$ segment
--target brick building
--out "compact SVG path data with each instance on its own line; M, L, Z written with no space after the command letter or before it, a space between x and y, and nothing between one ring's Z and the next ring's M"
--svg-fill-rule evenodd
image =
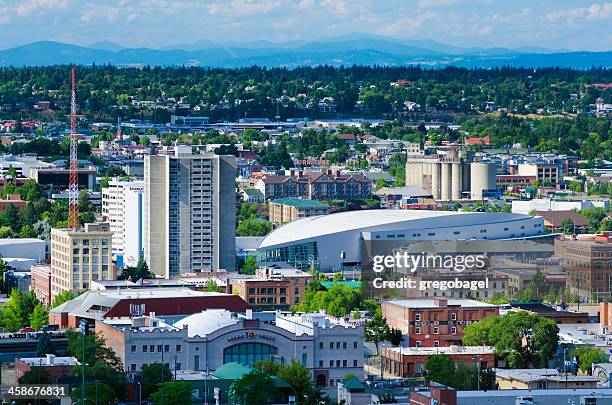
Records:
M22 200L19 194L8 194L6 198L7 199L1 199L0 202L0 212L4 212L9 205L12 205L19 210L20 210L26 207L27 201Z
M496 358L494 352L494 347L486 346L452 346L448 347L396 347L382 348L381 353L384 371L395 376L402 378L406 378L418 376L422 376L425 371L425 366L428 356L439 354L447 355L457 365L463 363L469 367L492 368L496 366Z
M253 308L262 310L279 309L288 309L293 305L301 303L306 289L307 284L313 280L313 275L296 269L277 269L268 267L257 269L255 277L249 278L237 278L228 280L231 286L231 292L236 293Z
M49 375L51 382L55 382L60 377L67 376L73 367L80 364L75 357L59 357L52 354L48 354L44 357L16 358L15 361L15 376L17 380L34 367L41 368Z
M31 272L30 289L36 296L39 301L46 305L51 305L52 301L51 296L51 267L48 265L31 265Z
M382 314L387 320L389 327L401 330L408 338L408 347L446 347L454 345L460 345L465 327L486 317L499 316L499 307L479 301L465 299L426 298L417 298L387 301L382 303Z
M555 240L555 256L561 260L562 267L567 273L566 285L572 297L578 296L582 302L595 302L604 301L612 295L612 251L611 234L604 234L588 239L573 240L567 239L561 239Z
M328 200L333 199L356 200L370 198L372 193L372 185L370 181L361 174L342 174L338 171L329 170L325 172L313 172L291 171L289 175L281 176L267 176L258 180L255 184L255 188L259 189L264 195L266 200L288 197L301 197L313 200Z

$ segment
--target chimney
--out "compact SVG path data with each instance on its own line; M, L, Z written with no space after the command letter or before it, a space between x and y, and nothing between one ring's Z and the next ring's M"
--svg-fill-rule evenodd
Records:
M225 293L228 294L232 294L232 286L228 279L226 282L226 284Z
M447 307L448 303L448 299L436 298L434 301L437 306L440 307Z

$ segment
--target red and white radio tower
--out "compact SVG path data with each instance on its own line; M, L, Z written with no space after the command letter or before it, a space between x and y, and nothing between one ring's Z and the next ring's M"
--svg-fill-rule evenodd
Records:
M68 116L70 119L71 129L69 137L70 141L70 166L69 189L69 202L68 227L72 229L80 229L80 222L78 212L79 191L78 188L78 163L77 148L78 144L77 125L77 119L80 115L77 115L75 71L72 67L71 74L72 81L71 92L71 112Z

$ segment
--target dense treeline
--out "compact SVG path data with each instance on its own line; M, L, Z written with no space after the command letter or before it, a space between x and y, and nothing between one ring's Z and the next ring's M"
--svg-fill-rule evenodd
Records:
M612 92L584 85L597 82L612 82L612 70L594 69L584 71L558 68L536 69L515 68L481 69L448 68L437 70L423 69L419 67L304 67L291 70L280 68L269 69L258 67L235 69L214 69L194 67L166 68L159 67L131 68L120 68L112 66L77 67L78 97L81 106L90 116L101 119L140 118L142 113L131 105L131 100L181 99L192 108L199 105L201 114L216 119L235 119L245 117L274 117L278 112L282 118L295 117L316 117L322 114L317 107L317 102L327 97L333 98L336 111L333 115L359 115L391 116L405 109L404 102L411 101L434 110L465 114L485 110L487 102L521 113L544 109L548 112L586 110L599 96L610 102ZM62 117L68 107L69 81L69 66L49 67L0 68L0 103L22 103L29 107L40 100L48 100L60 104L55 116ZM146 117L165 123L169 118L166 110L155 109ZM412 81L410 86L390 86L397 80Z

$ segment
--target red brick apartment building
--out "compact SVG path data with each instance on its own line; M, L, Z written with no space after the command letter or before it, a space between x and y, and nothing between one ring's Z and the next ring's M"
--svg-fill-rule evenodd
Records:
M382 312L390 327L401 330L403 334L408 335L408 345L412 347L446 347L454 345L460 345L464 332L465 327L486 317L499 316L499 308L493 305L469 299L417 298L387 301L382 303Z
M561 260L562 268L567 272L566 285L570 293L574 296L579 296L582 302L595 302L604 301L612 295L612 233L607 233L587 239L555 239L555 256Z

